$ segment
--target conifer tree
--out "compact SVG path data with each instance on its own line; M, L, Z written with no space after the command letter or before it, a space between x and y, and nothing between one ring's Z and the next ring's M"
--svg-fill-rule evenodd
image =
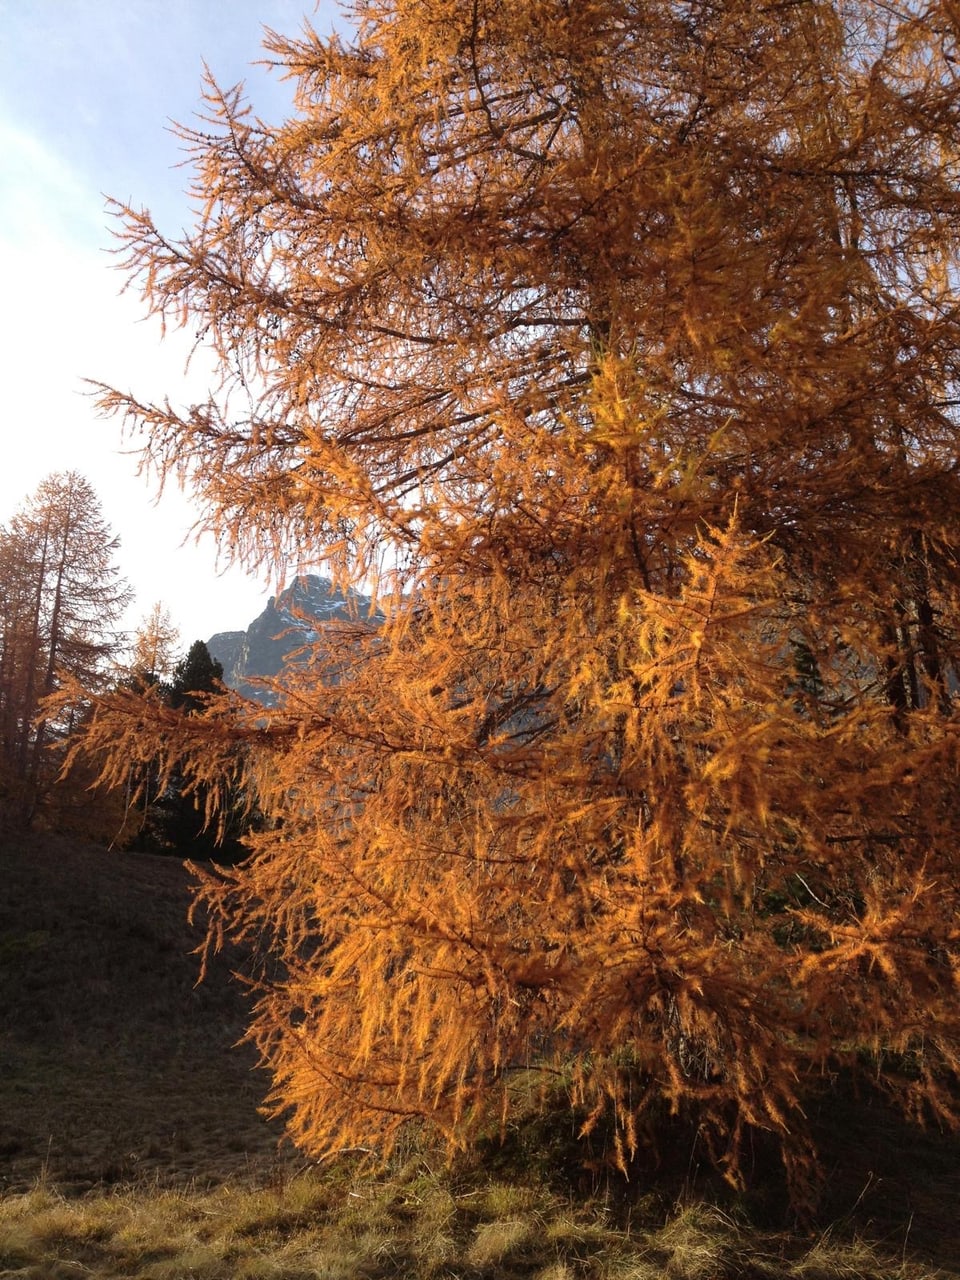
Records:
M179 640L179 632L172 620L169 611L161 602L157 600L142 621L134 636L131 665L132 677L149 685L168 679L172 676L176 665L176 653Z
M177 651L179 632L162 602L157 601L143 618L133 637L128 668L122 679L125 686L144 695L151 690L159 697L168 697L169 684L177 665ZM160 797L158 762L153 761L130 767L124 789L125 815L118 832L114 833L114 843L139 850L157 851L166 846L156 805ZM134 795L139 803L132 804Z
M170 683L168 697L173 707L196 711L202 709L203 699L201 695L213 693L221 686L223 671L221 663L212 658L205 642L198 640L193 643L185 656L176 663Z
M129 759L125 783L127 821L117 839L135 850L224 863L235 862L243 853L238 839L251 824L251 806L236 787L221 789L213 801L208 784L171 751L156 753L149 759L142 750ZM165 612L156 604L136 637L134 651L135 664L120 689L144 698L151 713L177 712L188 718L198 716L222 689L222 665L212 658L204 641L196 640L184 656L175 661L168 642L175 633ZM235 760L231 774L240 774Z
M50 474L0 533L2 585L0 719L3 725L3 765L17 799L12 808L20 819L28 822L59 769L59 761L50 748L70 734L77 709L69 708L60 720L45 713L45 700L56 692L65 673L93 692L103 687L123 635L116 629L131 596L113 560L118 544L104 521L98 499L87 479L75 472Z
M410 1118L428 1117L456 1144L510 1095L518 1067L564 1082L585 1133L606 1117L625 1165L663 1107L695 1118L734 1181L748 1129L775 1133L796 1176L808 1166L802 1104L809 1081L867 1060L875 1080L917 1117L957 1123L960 1056L956 671L958 644L957 472L960 51L955 6L816 1L795 5L362 0L356 40L269 37L268 51L296 82L295 115L275 126L251 116L239 92L208 85L208 121L183 135L194 154L198 225L180 241L166 238L144 211L122 209L127 262L151 309L212 339L225 381L205 405L146 404L106 389L102 403L145 431L150 465L192 474L214 530L248 560L317 555L348 585L391 563L379 600L388 620L325 628L312 657L289 669L270 714L228 698L189 719L156 710L154 740L143 746L144 706L126 693L101 701L90 741L115 744L115 763L140 750L185 754L214 797L237 752L273 826L250 839L251 859L202 891L224 926L264 935L283 969L257 1006L252 1034L275 1073L277 1103L308 1150L389 1143Z
M160 838L170 851L195 860L235 861L240 851L236 838L244 825L245 807L239 796L226 794L218 801L218 821L210 821L208 797L209 787L203 782L190 783L180 766L174 766L159 797ZM208 698L222 687L223 666L212 658L205 642L197 639L175 667L169 684L164 687L162 695L169 706L190 715L201 714Z

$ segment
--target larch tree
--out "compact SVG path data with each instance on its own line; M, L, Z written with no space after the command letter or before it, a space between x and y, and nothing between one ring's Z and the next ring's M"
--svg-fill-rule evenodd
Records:
M133 636L126 669L121 678L124 686L139 693L146 693L151 689L162 698L167 693L179 659L179 632L164 604L157 600L141 621ZM156 803L160 796L158 763L154 761L131 765L124 789L124 817L111 842L122 846L156 851L158 845L166 845L158 831L159 822Z
M150 685L172 678L178 659L179 631L173 622L168 608L158 600L141 622L134 635L130 662L131 679Z
M17 798L12 806L21 820L29 822L59 770L61 760L49 749L69 735L76 709L70 709L63 720L45 710L45 700L56 692L65 674L93 692L103 688L123 638L117 628L131 596L113 560L118 544L104 520L98 499L88 480L74 471L49 475L0 533L0 561L3 581L0 709L4 773Z
M810 1080L863 1062L913 1116L955 1125L960 1097L958 714L958 290L960 67L957 9L946 0L783 4L537 0L360 0L356 39L268 36L267 50L297 87L293 117L275 126L253 117L239 93L207 85L208 120L182 133L194 155L197 226L180 241L165 237L145 211L121 209L126 264L151 310L215 343L224 381L205 405L149 404L105 388L102 404L145 433L144 465L192 477L212 529L246 560L323 560L345 585L368 583L377 564L385 623L330 626L288 672L269 711L226 697L189 721L145 706L124 693L100 702L89 740L114 746L115 776L136 751L186 753L212 796L242 742L248 784L273 823L251 838L248 862L202 888L221 927L267 938L278 962L251 1025L296 1140L319 1154L356 1141L386 1149L407 1120L427 1117L456 1144L512 1101L510 1078L518 1068L558 1081L587 1131L604 1120L624 1165L668 1109L697 1119L718 1163L736 1181L745 1132L772 1131L796 1176L808 1160L802 1104Z

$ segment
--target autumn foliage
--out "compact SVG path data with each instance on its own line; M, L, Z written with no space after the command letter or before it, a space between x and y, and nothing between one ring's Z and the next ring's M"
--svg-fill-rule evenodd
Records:
M119 540L112 536L90 483L76 471L49 474L0 531L0 818L7 829L28 826L39 819L63 830L101 837L117 810L92 785L97 769L90 761L78 761L58 779L66 741L85 708L69 705L62 716L46 709L46 699L57 691L66 676L91 691L100 691L108 681L123 638L117 627L131 595L114 562Z
M608 1124L622 1165L668 1110L698 1119L718 1162L736 1181L747 1130L775 1133L794 1173L808 1160L802 1103L810 1081L861 1065L914 1116L952 1126L960 1115L958 708L957 412L960 53L956 7L943 3L673 4L566 0L361 2L356 40L269 36L267 50L296 84L296 113L280 126L259 122L237 92L208 87L208 123L183 132L195 162L196 227L184 240L167 240L145 212L122 209L124 260L151 308L216 344L225 382L204 406L149 405L105 389L103 403L143 432L146 465L192 475L214 529L246 559L325 561L345 584L377 584L386 621L328 626L269 711L226 697L187 717L124 693L102 700L90 738L113 743L116 781L135 754L187 750L215 810L217 777L239 757L270 826L252 839L248 863L202 886L221 927L265 939L276 964L251 1026L297 1140L318 1154L356 1143L384 1150L410 1118L427 1117L457 1144L511 1104L510 1079L522 1068L564 1089L584 1131Z

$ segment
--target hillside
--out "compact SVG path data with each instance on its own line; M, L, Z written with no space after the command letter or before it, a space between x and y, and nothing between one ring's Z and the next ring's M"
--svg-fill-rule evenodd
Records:
M958 1142L907 1129L867 1098L826 1096L817 1122L826 1172L821 1216L797 1232L772 1179L746 1200L716 1191L690 1145L677 1148L675 1166L636 1171L631 1185L608 1185L570 1163L571 1132L531 1112L528 1126L512 1127L504 1146L495 1137L448 1169L432 1150L411 1145L402 1162L376 1176L355 1171L349 1159L319 1171L282 1141L279 1128L257 1114L267 1084L248 1047L234 1047L245 1023L245 994L229 972L247 962L240 950L219 956L202 985L196 987L198 929L188 927L189 873L176 859L125 853L39 836L0 843L0 1261L0 1274L26 1280L68 1277L231 1280L235 1277L468 1277L472 1280L830 1280L947 1280L960 1275L960 1235L955 1212L960 1190Z
M279 1130L257 1114L267 1084L248 1046L234 1047L244 1029L246 996L229 971L245 959L237 952L217 958L205 982L197 987L199 929L187 925L190 874L178 859L112 852L51 837L37 837L0 843L0 1184L0 1192L28 1186L41 1174L62 1188L80 1192L96 1184L145 1179L164 1185L215 1181L264 1170L277 1163Z

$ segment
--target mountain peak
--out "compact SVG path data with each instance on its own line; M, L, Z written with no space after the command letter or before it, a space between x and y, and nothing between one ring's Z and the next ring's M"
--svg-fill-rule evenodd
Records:
M246 630L215 633L206 644L211 656L222 664L225 684L246 695L264 701L264 690L251 683L259 677L275 677L295 651L316 638L325 623L369 617L371 609L371 599L356 592L343 593L327 578L317 575L299 575L276 596L271 597L263 611Z

